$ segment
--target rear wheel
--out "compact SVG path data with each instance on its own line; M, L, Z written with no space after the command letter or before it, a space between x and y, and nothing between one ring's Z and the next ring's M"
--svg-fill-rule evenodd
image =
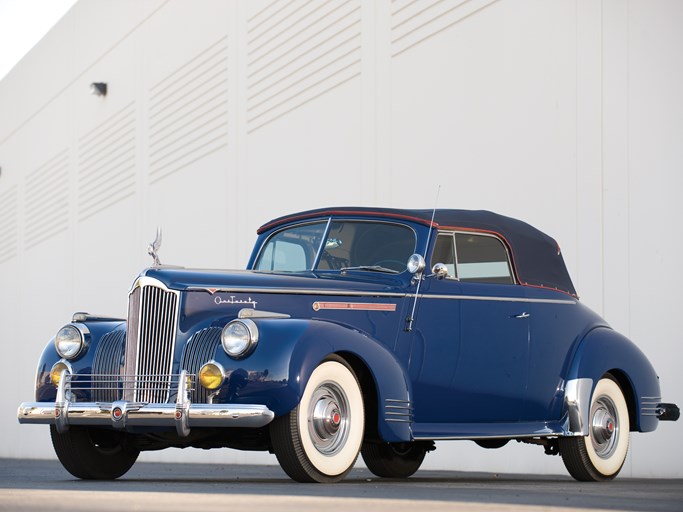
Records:
M130 445L128 441L128 434L111 430L87 427L70 427L65 433L59 433L54 425L50 425L50 431L53 445L58 458L66 470L77 478L86 479L108 480L120 477L130 469L138 458L139 451Z
M393 478L407 478L416 472L422 464L427 451L426 447L422 444L416 443L368 443L363 444L361 452L364 461L369 470L378 477Z
M585 437L564 437L559 439L560 453L567 470L577 481L603 481L615 478L623 466L628 451L630 423L627 404L618 383L609 375L599 381L594 391L591 403L589 421L589 435Z
M352 468L357 458L363 437L364 421L363 399L357 379L353 371L341 358L332 357L319 365L312 373L298 406L288 414L275 419L271 424L270 430L273 449L282 469L293 479L300 482L315 482L328 483L340 481Z

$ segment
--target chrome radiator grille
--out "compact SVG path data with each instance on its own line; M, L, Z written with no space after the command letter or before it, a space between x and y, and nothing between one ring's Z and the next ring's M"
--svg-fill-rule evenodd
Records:
M125 331L121 330L115 330L103 336L94 355L92 364L93 380L92 400L99 402L112 402L121 399L121 390L118 385L118 375L120 371L124 350Z
M177 326L178 306L178 292L166 289L163 284L153 279L144 277L139 279L129 297L128 327L124 371L124 382L133 382L133 386L124 386L124 399L136 402L167 403L170 397L172 378L172 369Z
M185 346L181 359L181 369L186 370L189 375L198 375L202 365L213 358L217 348L221 342L220 340L222 329L217 327L210 327L201 330L194 334ZM192 402L204 403L208 403L209 390L201 386L197 386L190 396Z

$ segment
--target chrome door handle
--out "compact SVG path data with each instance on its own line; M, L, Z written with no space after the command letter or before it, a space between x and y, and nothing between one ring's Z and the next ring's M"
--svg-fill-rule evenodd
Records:
M530 317L530 314L526 312L523 312L523 313L516 315L512 316L515 318L520 319L525 319Z

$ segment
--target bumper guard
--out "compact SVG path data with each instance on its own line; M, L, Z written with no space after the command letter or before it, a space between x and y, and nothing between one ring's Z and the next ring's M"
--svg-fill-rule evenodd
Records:
M65 369L60 379L55 402L25 402L20 405L17 413L19 423L36 424L54 424L60 433L67 431L70 425L108 426L119 429L124 429L130 426L175 426L179 437L187 437L192 427L239 427L258 428L268 424L274 419L274 413L265 406L253 404L192 404L189 398L187 373L183 371L179 379L176 403L141 403L122 400L111 402L69 402L69 376Z

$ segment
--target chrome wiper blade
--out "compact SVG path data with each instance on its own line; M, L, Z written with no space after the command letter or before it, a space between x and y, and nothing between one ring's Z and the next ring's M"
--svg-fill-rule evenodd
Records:
M377 265L367 265L369 266L364 266L344 267L340 269L342 273L343 272L351 270L358 270L365 271L380 272L396 274L400 273L398 270L391 269Z

